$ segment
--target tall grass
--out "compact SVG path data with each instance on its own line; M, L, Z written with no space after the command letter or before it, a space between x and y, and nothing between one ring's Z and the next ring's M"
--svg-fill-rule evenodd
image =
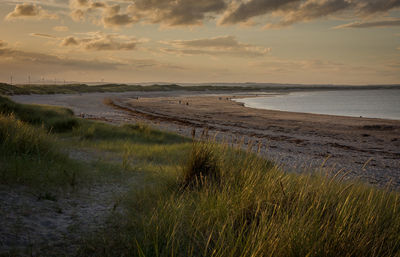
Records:
M13 114L5 116L6 115L0 115L0 147L9 154L36 155L47 155L53 150L54 146L50 139L49 135L41 129L30 126L20 120L15 118Z
M25 122L35 125L44 126L47 130L51 130L55 132L65 132L70 131L74 128L79 126L78 120L73 116L73 112L69 109L57 107L30 105L18 104L5 97L0 96L0 113L8 115L12 114L19 119Z
M113 219L112 226L99 236L100 241L90 241L82 255L123 256L400 256L400 201L398 193L381 190L356 183L340 183L334 179L319 175L301 175L284 173L272 164L252 154L222 146L212 146L208 143L195 143L185 166L162 181L158 177L148 188L133 191L126 202L127 212ZM218 170L219 177L218 183L208 180L196 187L186 187L182 190L182 181L186 181L189 174L205 174Z
M35 127L18 119L13 115L0 115L0 183L5 184L21 184L31 186L43 190L49 190L61 186L75 186L78 180L83 179L83 174L88 174L81 170L82 166L77 163L70 160L63 154L58 151L55 138L46 130L40 127Z

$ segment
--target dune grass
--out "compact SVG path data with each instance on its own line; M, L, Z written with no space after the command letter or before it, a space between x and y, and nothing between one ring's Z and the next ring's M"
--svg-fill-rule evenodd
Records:
M135 185L122 201L123 212L112 212L107 227L95 234L83 244L79 254L83 256L400 256L400 200L398 192L391 192L354 182L342 182L338 179L314 173L300 175L286 173L268 161L251 152L208 141L194 142L176 135L157 131L144 124L117 126L96 122L77 119L77 124L58 131L54 129L54 120L68 118L75 119L69 110L59 108L19 105L1 97L0 133L0 184L22 184L47 190L59 186L78 187L90 179L101 177L111 179L116 176L125 179L139 172L147 176L147 180ZM119 157L113 162L86 164L72 160L60 149L90 149L101 154L111 153ZM31 111L29 116L24 111Z
M19 184L31 186L40 189L48 189L63 186L74 186L78 183L77 179L82 177L83 173L81 165L69 159L57 149L57 141L47 130L42 127L35 127L18 119L13 114L6 115L0 114L0 183L5 184Z
M162 159L164 163L169 162L169 157L165 154L159 155L158 153L169 151L175 148L180 149L189 147L185 144L188 140L176 135L155 130L144 124L118 126L76 118L71 110L57 107L19 104L12 101L5 97L0 96L0 184L17 184L24 185L41 190L51 190L58 187L71 187L76 188L94 181L112 181L125 179L133 175L125 171L148 170L148 162L153 165ZM93 160L80 161L69 159L68 152L76 152L78 156L82 150L91 152ZM114 153L112 163L101 159L109 152ZM160 158L153 158L156 156L163 156Z
M317 174L298 175L285 173L269 162L253 154L208 142L197 142L192 145L192 150L187 152L186 163L180 168L160 169L148 186L130 193L125 202L126 213L111 218L111 226L88 242L82 250L82 255L107 256L400 256L400 201L398 193L381 190L354 182L342 182Z
M30 105L20 104L16 103L5 97L0 96L0 113L6 115L13 114L17 118L24 122L34 125L38 125L43 126L48 130L52 130L55 132L62 132L71 131L74 127L78 127L79 125L78 119L74 117L73 113L70 109L48 106Z

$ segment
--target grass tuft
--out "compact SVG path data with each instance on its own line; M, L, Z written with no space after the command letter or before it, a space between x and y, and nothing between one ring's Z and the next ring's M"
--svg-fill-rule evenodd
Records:
M212 142L207 141L205 142L200 142L194 141L190 155L186 164L183 169L183 187L192 186L200 186L208 182L217 182L220 178L220 170L218 156L216 151L217 149Z

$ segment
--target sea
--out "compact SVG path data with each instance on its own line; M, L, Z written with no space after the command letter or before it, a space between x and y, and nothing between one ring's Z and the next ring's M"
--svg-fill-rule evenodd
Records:
M318 91L312 91L294 92L286 94L273 94L265 96L236 99L236 101L243 103L247 107L261 109L295 112L333 115L357 117L378 118L400 120L400 88L398 89L350 90Z

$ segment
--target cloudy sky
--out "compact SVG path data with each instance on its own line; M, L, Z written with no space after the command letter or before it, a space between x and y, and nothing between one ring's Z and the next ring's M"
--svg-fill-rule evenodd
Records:
M125 83L152 82L255 82L326 84L383 84L400 83L400 0L114 0L50 0L34 1L0 0L0 81L9 82L12 75L14 83L46 81L116 82Z

